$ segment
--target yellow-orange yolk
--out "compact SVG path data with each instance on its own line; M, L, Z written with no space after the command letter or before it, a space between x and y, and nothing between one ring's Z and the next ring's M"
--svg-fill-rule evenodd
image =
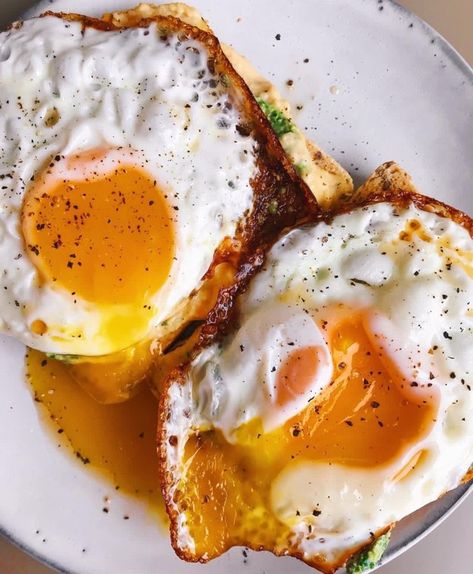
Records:
M83 154L63 159L58 157L45 171L36 178L25 197L22 212L22 230L28 252L44 281L67 289L73 297L102 305L132 305L138 307L148 303L150 297L160 289L168 277L175 251L173 223L169 207L162 192L152 177L141 168L127 163L119 163L108 172L94 170L106 154L103 150L93 150ZM63 179L61 173L66 170L87 174L85 178Z
M37 351L31 350L27 354L26 367L27 378L32 387L36 401L46 409L49 416L44 418L46 423L50 423L52 435L61 447L75 455L84 468L97 473L110 484L111 512L113 511L113 494L118 490L139 498L165 519L165 513L159 486L158 473L158 461L156 450L157 401L150 391L145 390L127 402L116 405L102 405L93 400L72 379L65 364L49 358Z
M433 424L437 405L437 396L427 393L416 400L402 391L402 376L393 369L372 345L359 315L355 314L326 327L334 371L332 383L299 413L278 429L265 434L258 418L237 429L237 444L229 444L217 429L195 433L186 444L183 465L188 465L175 497L179 506L185 510L191 535L196 543L196 552L215 556L233 545L244 544L256 548L263 546L279 551L287 548L292 535L289 528L277 519L271 508L270 495L272 482L286 466L297 460L322 461L346 465L348 474L350 467L369 469L390 463L429 432ZM279 385L287 385L287 397L303 391L317 366L317 354L311 347L295 352L282 367L279 373ZM408 471L396 478L401 481Z
M290 402L299 395L303 395L305 391L311 387L314 378L316 374L319 361L319 353L317 347L305 347L294 351L283 364L278 371L276 384L277 388L276 407L281 407Z

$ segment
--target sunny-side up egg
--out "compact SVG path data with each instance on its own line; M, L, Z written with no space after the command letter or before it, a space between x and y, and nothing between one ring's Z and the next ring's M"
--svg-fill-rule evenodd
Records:
M240 301L239 323L228 337L204 351L169 387L162 429L165 492L172 521L174 547L183 558L207 560L237 544L296 556L328 573L344 563L347 557L393 523L460 484L473 460L473 242L467 229L449 218L417 208L385 202L357 208L330 221L293 230L273 245L264 267Z
M223 238L233 237L239 221L252 205L253 193L250 181L255 171L255 140L236 131L241 115L212 65L205 44L193 39L179 39L177 33L161 34L154 24L146 28L103 31L51 15L25 22L0 35L0 308L1 330L37 349L55 354L102 355L122 349L148 336L171 316L178 306L199 284Z

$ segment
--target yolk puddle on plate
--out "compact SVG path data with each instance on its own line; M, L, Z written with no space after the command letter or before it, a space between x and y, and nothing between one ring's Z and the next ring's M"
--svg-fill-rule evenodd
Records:
M191 534L196 543L196 553L207 552L209 557L215 556L231 546L242 544L256 548L262 546L282 550L290 545L291 532L272 512L270 497L271 485L280 472L293 461L302 460L329 462L346 465L348 474L351 467L368 469L389 464L429 432L433 424L437 406L437 396L429 390L420 397L404 394L399 373L385 364L373 347L359 317L353 314L328 330L334 369L332 383L321 395L310 402L304 410L274 431L264 433L260 419L255 419L238 429L235 444L229 444L219 430L204 430L193 435L187 441L182 466L188 465L175 497L181 509L185 509ZM289 369L287 365L282 368L285 378L299 369ZM314 362L307 357L301 363L312 369ZM407 469L392 480L401 480L409 473ZM424 458L420 452L413 465ZM305 386L305 377L299 378ZM294 389L294 380L289 385Z
M162 521L167 521L159 484L158 465L156 449L157 401L150 391L145 390L126 402L113 405L102 405L90 398L73 380L68 373L67 366L36 351L29 349L26 360L27 378L33 389L35 398L48 412L51 431L61 448L70 450L86 470L97 473L110 483L111 492L118 490L144 501L153 512L158 514ZM110 512L114 511L112 502Z

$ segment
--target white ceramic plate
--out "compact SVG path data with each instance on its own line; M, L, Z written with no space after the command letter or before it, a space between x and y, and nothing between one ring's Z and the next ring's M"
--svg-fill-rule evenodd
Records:
M285 92L288 78L295 82L287 96L295 104L305 104L297 122L361 182L381 162L394 159L410 172L423 193L446 201L473 215L473 197L470 192L473 175L473 74L470 68L438 34L421 21L392 2L373 0L242 0L223 3L210 0L193 0L220 37L236 47ZM0 404L0 529L22 547L61 571L82 574L125 574L190 573L221 574L238 571L244 566L240 548L207 565L191 565L178 561L171 549L166 535L138 502L113 492L113 512L101 513L103 497L110 495L111 485L85 472L75 460L61 452L44 429L24 379L23 362L24 348L10 339L0 338L0 375L3 395ZM386 560L400 554L445 517L468 491L463 487L405 520L396 529ZM129 7L134 0L57 0L36 6L34 13L46 8L97 15L108 9ZM268 553L251 554L245 568L246 574L310 572L306 566L290 558L277 559ZM131 521L121 519L126 512L132 515Z

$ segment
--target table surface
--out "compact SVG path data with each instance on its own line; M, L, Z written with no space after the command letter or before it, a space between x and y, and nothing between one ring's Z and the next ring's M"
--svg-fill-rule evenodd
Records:
M379 569L380 574L416 574L422 570L430 574L444 574L444 572L455 572L459 574L470 574L473 561L473 546L471 542L473 507L473 494L461 507L430 535L394 562ZM473 0L399 0L399 2L417 13L447 38L469 63L473 65L473 36L471 29L473 18ZM0 574L52 574L52 570L40 564L0 537ZM0 0L0 22L6 22L15 18L27 7L32 4L32 0ZM119 574L140 574L138 573L115 573Z

